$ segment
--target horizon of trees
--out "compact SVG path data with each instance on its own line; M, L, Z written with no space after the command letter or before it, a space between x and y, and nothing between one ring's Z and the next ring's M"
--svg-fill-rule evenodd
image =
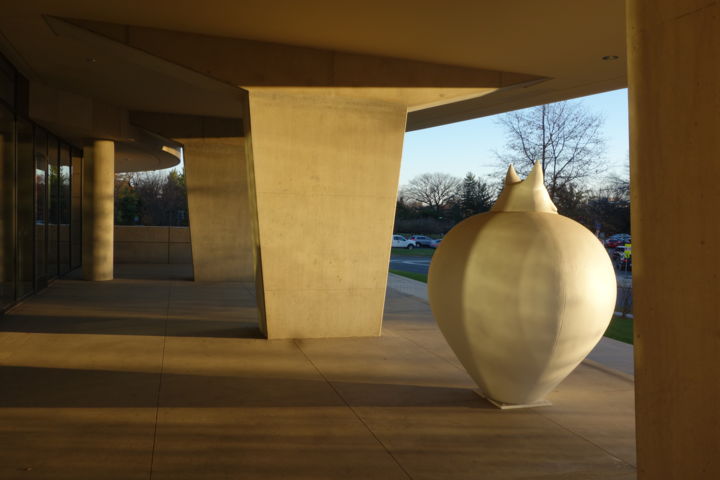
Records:
M161 171L139 172L116 174L115 181L115 225L172 226L188 226L188 217L187 196L184 170L179 172L174 169L167 173Z
M423 174L414 178L406 185L400 188L397 203L394 233L407 233L444 234L458 222L472 215L488 211L494 202L495 196L493 189L489 183L471 172L461 179L445 173L436 172Z
M473 215L489 211L496 200L502 188L502 181L495 176L480 177L469 171L463 179L444 173L436 172L419 175L400 188L398 195L394 229L394 233L419 234L444 234L461 221ZM554 201L560 213L582 224L595 234L603 233L607 236L617 233L630 233L630 196L629 179L614 174L604 178L599 185L592 187L585 187L581 185L572 185L556 190L556 197ZM453 185L448 193L448 185ZM436 179L436 185L430 180ZM445 192L439 196L438 191Z

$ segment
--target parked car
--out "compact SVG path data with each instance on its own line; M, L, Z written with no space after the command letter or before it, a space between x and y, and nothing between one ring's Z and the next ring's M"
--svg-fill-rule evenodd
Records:
M407 239L400 235L393 235L392 240L392 248L402 248L413 249L415 246L415 242Z
M631 236L628 234L617 234L609 237L605 240L605 244L606 248L615 248L619 246L631 243Z
M631 244L625 244L627 245L617 246L612 252L612 258L613 262L617 269L623 271L627 271L632 270L632 255Z
M432 245L433 239L429 237L420 235L416 235L409 238L410 241L414 242L416 247L420 248L421 247L431 247Z
M430 247L433 248L437 248L440 244L442 240L443 239L434 239L431 244Z

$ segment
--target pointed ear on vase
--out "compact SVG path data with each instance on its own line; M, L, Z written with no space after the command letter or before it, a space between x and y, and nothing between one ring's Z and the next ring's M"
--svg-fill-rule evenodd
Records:
M521 180L511 164L508 168L504 187L491 211L496 212L504 211L507 212L538 212L557 213L557 209L553 203L544 185L544 178L541 164L538 160L534 165L529 174L525 180Z
M522 182L521 181L513 165L514 164L509 164L505 179L505 185L510 185L518 183Z

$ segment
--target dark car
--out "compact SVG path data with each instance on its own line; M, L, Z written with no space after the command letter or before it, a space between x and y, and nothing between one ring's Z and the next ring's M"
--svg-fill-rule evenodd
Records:
M433 239L429 237L420 235L415 235L417 236L413 236L408 240L415 242L416 247L432 247L433 241Z
M616 248L616 247L631 243L631 236L628 234L617 234L609 237L605 240L605 247L608 248Z

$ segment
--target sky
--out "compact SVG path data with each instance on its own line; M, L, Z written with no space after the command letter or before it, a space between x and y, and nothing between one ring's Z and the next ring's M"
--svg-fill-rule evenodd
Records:
M423 173L440 172L462 177L469 171L483 177L496 171L497 167L494 151L502 151L505 143L505 134L503 128L497 125L497 115L442 126L410 132L405 135L400 177L400 186L405 185L414 177ZM627 176L627 163L629 147L628 132L627 88L577 99L591 112L602 115L605 119L603 133L606 139L606 147L605 159L608 163L609 172Z

